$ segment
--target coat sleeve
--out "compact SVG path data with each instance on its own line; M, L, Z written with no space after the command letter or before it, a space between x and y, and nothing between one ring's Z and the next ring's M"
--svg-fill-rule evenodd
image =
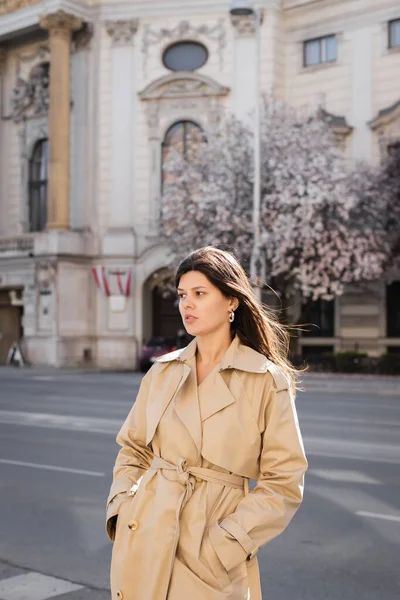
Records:
M228 572L245 560L252 560L260 547L279 535L288 525L301 503L303 498L304 476L307 466L293 395L288 388L286 379L278 369L273 375L274 383L266 392L265 413L266 428L263 433L260 460L260 474L256 487L245 496L232 514L222 520L211 525L209 532L210 540L220 560Z
M115 530L118 513L121 504L125 500L130 489L144 474L150 467L153 456L151 449L146 444L146 407L150 384L151 374L151 369L142 380L136 400L131 410L117 436L116 441L122 447L117 456L113 472L113 480L107 501L106 530L109 537L113 542L115 535Z

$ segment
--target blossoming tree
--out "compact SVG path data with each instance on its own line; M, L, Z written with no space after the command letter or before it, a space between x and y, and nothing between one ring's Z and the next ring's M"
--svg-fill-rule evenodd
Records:
M390 249L386 232L388 223L370 217L385 210L390 198L389 184L381 184L380 175L371 168L359 167L349 174L344 156L338 148L328 124L317 114L298 114L282 102L270 98L264 103L261 122L261 243L258 253L266 283L279 292L284 306L294 296L303 300L330 299L343 293L345 284L377 279L382 275ZM163 231L176 261L196 247L212 244L231 246L247 271L252 247L253 155L251 130L233 117L228 117L216 128L207 132L207 141L194 143L184 158L180 152L172 152L164 167L169 174L162 198L162 221Z

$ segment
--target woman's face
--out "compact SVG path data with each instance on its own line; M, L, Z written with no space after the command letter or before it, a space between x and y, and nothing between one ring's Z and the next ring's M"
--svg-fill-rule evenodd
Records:
M226 298L217 287L213 285L203 273L196 271L190 271L181 276L177 292L180 299L179 308L185 328L190 335L197 336L202 336L210 334L225 328L230 329L229 315L231 311L236 309L239 301L235 298Z

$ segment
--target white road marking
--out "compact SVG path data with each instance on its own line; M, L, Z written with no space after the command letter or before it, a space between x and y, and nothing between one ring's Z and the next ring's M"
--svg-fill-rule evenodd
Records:
M400 464L400 447L394 444L375 443L341 439L335 438L324 438L304 435L303 439L305 446L306 454L313 455L356 460L364 460L370 462L382 462L390 464Z
M329 469L323 470L313 469L309 469L308 473L316 477L330 481L342 482L346 482L358 484L364 484L379 485L381 482L375 479L374 479L363 473L358 471Z
M77 469L58 466L49 465L20 461L8 459L0 459L0 464L12 465L39 469L55 471L71 473L91 476L98 477L104 477L106 473L93 471Z
M367 517L368 518L372 518L391 521L398 522L400 523L400 516L383 514L379 513L372 513L364 511L358 511L355 513L359 516Z
M320 422L329 425L337 423L344 423L347 425L361 425L393 427L398 427L398 425L395 421L387 419L388 420L383 420L368 418L361 418L348 416L344 417L333 415L307 415L306 419L307 423L312 422Z
M0 411L0 423L12 425L38 427L67 430L107 434L116 435L123 423L123 419L119 420L115 419L53 414L49 413L38 413L1 410Z
M6 579L0 581L0 598L3 600L44 600L78 590L84 587L61 579L43 575L38 573L31 572Z

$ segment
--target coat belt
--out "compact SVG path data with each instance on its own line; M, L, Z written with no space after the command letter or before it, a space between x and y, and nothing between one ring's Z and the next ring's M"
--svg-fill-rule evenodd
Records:
M174 471L177 473L177 481L185 487L180 504L181 511L194 492L195 482L198 479L237 489L244 489L246 492L248 488L248 479L244 477L227 473L220 472L213 469L193 466L188 466L186 459L180 458L177 465L168 462L158 456L154 456L150 469L156 470L160 469Z

